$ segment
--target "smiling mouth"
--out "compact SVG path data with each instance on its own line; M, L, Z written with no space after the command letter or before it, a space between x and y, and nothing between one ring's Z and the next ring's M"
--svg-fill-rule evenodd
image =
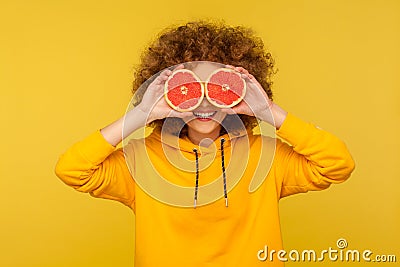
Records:
M218 112L216 111L212 112L193 112L193 114L196 118L203 119L210 119Z

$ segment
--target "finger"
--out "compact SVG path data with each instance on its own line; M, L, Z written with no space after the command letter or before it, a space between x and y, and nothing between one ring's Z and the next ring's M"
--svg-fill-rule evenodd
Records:
M247 74L241 73L241 77L246 80L249 80L249 78Z
M159 76L160 77L158 77L160 81L164 81L168 79L168 78L172 73L172 71L168 69L167 69L163 71L162 71Z
M242 101L237 105L232 108L235 113L238 114L243 114L252 116L253 113L251 105L252 102L250 101L246 101L246 99L245 99Z
M250 86L248 87L255 87L261 90L263 90L261 85L253 75L249 74L245 79L247 84Z
M171 109L172 110L168 113L168 117L187 118L193 116L193 113L191 112L182 112Z
M221 112L231 115L237 114L237 112L235 112L235 110L231 108L227 108L225 109L221 109Z
M152 85L160 85L164 83L165 83L165 82L172 73L170 70L165 70L161 72L152 82L149 86L150 87L152 87Z
M178 117L182 118L186 118L193 117L194 116L192 112L179 112L180 114L180 116Z
M186 67L182 64L180 64L176 66L173 70L174 71L182 69L183 69Z
M250 79L249 76L250 75L251 75L247 70L242 67L235 67L235 70L240 73L242 78L245 79Z
M167 77L171 75L172 73L172 71L168 69L167 69L165 70L161 73L162 78L163 77Z
M238 113L236 109L236 107L232 107L234 108L223 108L222 107L221 112L231 115L238 114Z
M251 74L250 73L247 75L250 80L255 80L255 77Z
M241 67L236 67L235 69L239 72L245 74L245 75L249 75L249 73L245 68Z

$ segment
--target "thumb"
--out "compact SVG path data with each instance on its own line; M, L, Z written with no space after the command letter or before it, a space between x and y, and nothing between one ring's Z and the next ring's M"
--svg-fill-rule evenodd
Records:
M168 117L169 117L186 118L192 116L193 116L192 112L182 112L174 110L173 110L169 112Z
M237 114L233 108L224 108L220 110L222 111L220 112L226 113L230 115Z

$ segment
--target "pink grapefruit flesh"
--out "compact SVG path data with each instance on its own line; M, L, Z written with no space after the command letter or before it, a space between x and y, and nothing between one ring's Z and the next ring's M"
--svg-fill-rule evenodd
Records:
M238 72L227 68L223 68L215 71L211 74L206 84L206 96L209 102L214 105L220 108L228 108L232 107L236 105L242 101L245 95L246 91L246 83Z
M180 69L173 72L167 80L165 84L164 91L164 96L167 103L174 109L181 112L191 111L198 107L201 103L203 99L204 95L204 88L203 84L199 80L199 79L192 71L184 69Z

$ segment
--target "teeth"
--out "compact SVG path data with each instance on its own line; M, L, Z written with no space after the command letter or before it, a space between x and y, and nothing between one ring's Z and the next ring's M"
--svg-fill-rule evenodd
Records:
M193 113L196 117L203 118L209 118L216 114L216 110L215 112L199 113L201 112L193 112Z

